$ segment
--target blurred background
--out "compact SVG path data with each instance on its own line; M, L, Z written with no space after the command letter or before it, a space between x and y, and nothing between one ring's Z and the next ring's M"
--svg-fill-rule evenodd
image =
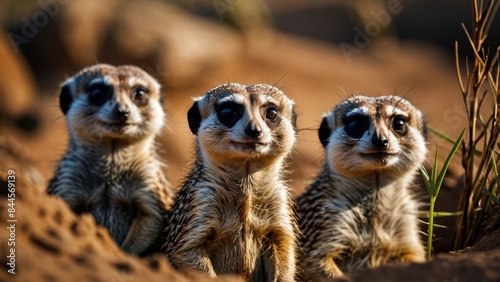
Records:
M32 163L32 180L42 191L52 174L55 163L64 151L68 137L65 120L58 104L59 85L82 68L96 63L133 64L143 68L160 81L163 87L169 126L159 138L161 154L168 164L167 173L174 184L178 187L191 166L193 137L187 126L186 113L191 104L191 98L200 95L219 84L231 81L247 84L262 83L274 84L297 102L299 134L296 148L290 159L290 182L293 196L300 194L322 165L323 151L316 134L323 114L341 100L354 94L377 95L397 94L406 97L425 113L430 126L455 138L465 126L466 120L455 71L455 41L459 42L459 54L462 61L470 52L462 23L470 30L471 3L465 0L319 0L313 1L285 0L170 0L50 0L26 1L0 0L0 138L15 144ZM437 210L456 211L457 189L462 172L457 162L450 172L442 191L448 195L439 198ZM492 28L488 44L494 48L498 47L500 26L497 20ZM446 231L441 231L442 245L435 245L436 250L447 250ZM440 139L431 136L429 146L431 153ZM418 193L425 199L423 190Z

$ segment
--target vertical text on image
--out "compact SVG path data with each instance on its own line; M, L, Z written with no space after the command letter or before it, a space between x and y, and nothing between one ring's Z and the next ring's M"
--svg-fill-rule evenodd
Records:
M7 199L8 203L7 204L8 208L7 209L8 214L7 219L7 227L6 227L9 232L7 243L8 254L7 257L7 271L11 274L15 274L16 268L16 225L17 221L16 216L16 179L16 174L14 170L9 170L7 177L7 191L8 189Z

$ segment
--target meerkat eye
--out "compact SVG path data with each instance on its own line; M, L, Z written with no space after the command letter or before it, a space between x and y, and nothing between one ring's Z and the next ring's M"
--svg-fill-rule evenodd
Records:
M226 120L232 118L236 113L233 109L229 108L225 108L220 111L220 113L221 117Z
M216 110L219 121L224 125L231 128L232 127L236 124L239 119L243 116L243 106L235 103L229 102L228 103L224 103L217 106Z
M142 87L138 87L136 90L135 88L134 99L138 101L142 101L146 98L147 94L147 90L146 89Z
M111 97L112 89L111 87L104 84L95 84L90 86L89 91L88 89L89 94L88 98L90 103L97 106L101 106L102 105Z
M266 111L265 117L271 122L276 122L278 117L278 112L276 108L274 107L269 107Z
M363 135L366 130L368 130L369 126L369 119L367 116L361 115L350 115L352 116L347 116L344 120L344 129L347 135L351 137L356 139L360 139Z
M406 118L399 116L397 116L393 118L392 125L393 130L397 133L401 135L402 135L406 134L407 130L406 121L407 123Z

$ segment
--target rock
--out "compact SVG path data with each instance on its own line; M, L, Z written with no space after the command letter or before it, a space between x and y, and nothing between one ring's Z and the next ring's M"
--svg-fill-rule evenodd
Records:
M38 102L37 88L32 74L21 53L16 52L8 38L8 34L4 33L0 28L0 61L2 62L0 65L0 118L3 118L14 121L21 128L29 132L34 131L38 126L38 114L36 110L37 100Z
M209 78L209 74L203 73L214 66L220 65L232 59L242 52L242 43L237 33L226 27L194 16L172 6L155 1L129 1L119 10L116 18L108 33L107 38L100 55L101 61L116 64L134 64L140 66L160 80L165 86L180 86L196 83L202 78Z
M56 5L53 9L57 12L50 12L51 16L42 8L46 7L38 5L29 9L23 9L21 15L10 23L8 30L9 39L16 50L24 55L34 74L38 84L42 88L56 84L60 79L60 74L66 70L71 70L72 63L67 54L67 52L60 40L57 30L58 18L61 14L61 6L58 1L53 1Z
M243 48L242 40L237 32L228 27L193 16L178 8L159 1L130 1L116 0L104 1L92 0L88 1L42 0L37 8L30 14L21 18L9 31L16 39L16 47L25 54L36 73L39 82L53 84L64 79L67 75L96 62L118 64L134 64L143 68L160 80L165 86L180 86L189 84L210 76L204 72L233 58L242 52Z
M61 14L58 18L57 30L61 41L66 50L68 55L77 68L80 68L95 63L98 58L98 54L106 35L107 31L113 20L116 12L120 5L124 5L122 0L108 0L104 1L96 0L88 0L86 1L69 1L67 4L61 5Z
M465 249L464 252L483 252L493 250L500 250L500 229L497 229L490 234L481 238L480 240L471 247Z

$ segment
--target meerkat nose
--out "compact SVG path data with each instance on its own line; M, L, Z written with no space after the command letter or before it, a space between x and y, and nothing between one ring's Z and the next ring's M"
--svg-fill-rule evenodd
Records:
M380 134L374 133L372 139L372 143L375 147L379 149L383 149L387 147L388 143L388 141L387 136L383 135L378 135Z
M263 133L261 129L258 125L251 123L250 123L246 126L245 131L245 132L250 138L257 139L261 137Z
M129 114L129 109L121 106L118 104L114 107L113 112L114 116L119 119L119 120L123 122L127 121Z

